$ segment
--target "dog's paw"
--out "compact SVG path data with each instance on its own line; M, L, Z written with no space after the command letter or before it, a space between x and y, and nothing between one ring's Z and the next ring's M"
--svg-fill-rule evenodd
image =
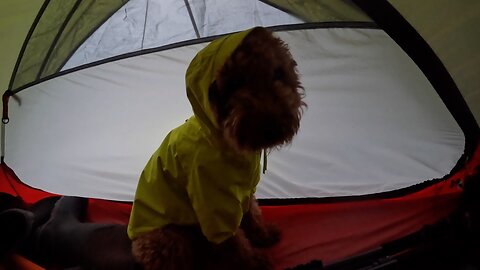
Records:
M261 231L250 238L250 241L253 246L261 248L268 248L273 246L279 242L281 238L281 232L278 226L274 224L266 224L265 227Z

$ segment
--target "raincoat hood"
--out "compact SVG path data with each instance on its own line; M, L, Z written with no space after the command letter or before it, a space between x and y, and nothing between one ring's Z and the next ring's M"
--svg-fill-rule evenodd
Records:
M222 37L212 42L198 53L191 62L186 72L186 86L187 96L191 104L194 114L202 125L211 132L219 129L218 125L210 105L209 98L209 90L210 86L215 80L217 74L227 60L236 48L240 45L243 40L253 29L251 29Z

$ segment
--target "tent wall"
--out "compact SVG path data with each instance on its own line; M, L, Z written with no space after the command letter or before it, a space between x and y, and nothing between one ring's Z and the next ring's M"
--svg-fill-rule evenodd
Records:
M392 4L414 27L422 36L432 48L441 60L455 81L463 96L468 104L478 123L480 124L480 76L480 54L477 52L480 47L480 2L475 0L463 0L459 1L441 0L410 1L396 0L389 0Z
M427 41L444 63L457 84L478 122L480 117L480 79L476 74L480 74L480 58L476 51L480 44L479 22L480 14L480 2L473 0L450 1L446 0L436 0L420 1L392 0L390 1ZM0 32L4 40L0 54L2 64L0 84L5 90L14 66L13 61L21 47L21 43L27 32L25 28L33 21L35 14L42 4L40 0L30 1L16 1L6 0L1 3L1 11ZM308 21L355 20L364 20L364 16L357 9L352 7L350 1L268 1L263 2L276 6ZM75 36L75 42L68 41L70 53L65 51L57 61L64 63L66 59L85 37ZM36 79L32 73L28 79L22 80L15 84L17 88ZM91 6L92 9L99 10L99 6ZM103 1L95 1L95 4L103 4ZM57 13L57 17L66 15L63 13ZM48 43L36 46L49 46ZM23 64L28 67L33 64ZM62 47L61 51L67 49ZM99 26L94 24L94 28Z
M480 2L473 0L450 1L446 0L409 1L401 0L390 0L389 2L398 10L421 35L437 54L452 76L461 91L476 119L479 124L480 122L480 79L476 74L480 74L480 57L477 51L480 46ZM326 18L332 21L342 20L365 21L370 19L349 1L298 1L270 0L267 2L308 21L322 21Z
M317 28L305 30L297 29L277 33L289 45L296 60L306 92L306 101L309 106L302 120L302 126L292 145L270 155L268 172L263 177L257 192L260 198L290 198L348 196L384 192L406 187L447 175L462 155L465 141L462 132L432 87L414 63L382 30L352 26L325 28L320 23ZM56 193L128 201L132 199L139 174L151 154L159 145L169 130L179 125L192 114L185 93L184 74L190 60L205 43L200 43L128 58L81 70L43 82L18 93L23 105L11 104L11 119L7 129L7 146L6 161L27 184Z

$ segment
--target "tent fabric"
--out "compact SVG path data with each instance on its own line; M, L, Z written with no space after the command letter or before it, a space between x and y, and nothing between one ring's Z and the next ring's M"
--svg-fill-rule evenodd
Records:
M480 117L480 106L476 105L480 103L480 80L477 75L480 71L480 58L476 52L480 44L480 36L478 24L478 20L480 13L479 2L474 0L451 1L445 0L428 0L419 2L410 0L391 0L390 2L414 27L425 39L438 55L454 78L469 106L478 122ZM349 1L263 1L269 4L276 6L307 21L321 21L342 20L353 21L355 17L343 17L345 13L358 13ZM1 8L7 14L17 14L15 17L27 16L29 12L19 12L16 5L22 2L16 1L14 5L7 5ZM298 12L290 11L288 6L283 6L282 2L292 5L305 2L304 6L298 5ZM29 79L18 83L16 87L9 86L9 89L14 90L23 85L33 81ZM12 73L13 65L1 70L3 75ZM35 45L35 51L44 46L49 46L49 43ZM68 57L76 48L71 48L70 54L64 55L63 61L66 62ZM312 17L302 16L299 12L313 13ZM3 50L0 54L5 55L11 55L11 50ZM38 5L32 5L28 2L32 10L38 9ZM101 10L96 6L90 6L95 10ZM320 13L325 15L319 20ZM11 27L10 23L2 27ZM16 76L22 76L20 71ZM31 58L24 57L23 60Z
M417 32L408 23L388 2L381 1L375 1L353 0L357 4L375 20L381 28L389 34L397 43L415 62L425 75L435 89L462 130L465 136L465 156L468 157L471 155L480 133L480 129L454 81L439 59L434 52Z
M306 101L309 106L304 115L299 133L292 144L284 149L270 153L267 173L263 176L256 194L261 198L291 198L347 196L384 192L406 187L431 179L440 178L449 173L464 152L464 135L434 90L415 65L383 31L376 29L346 28L318 28L278 32L279 36L288 43L298 66L306 92ZM34 86L17 94L22 101L20 106L14 102L10 103L11 119L7 131L6 161L27 184L56 193L125 201L132 200L139 174L147 160L168 132L189 118L192 113L185 94L184 78L185 70L190 60L207 43L201 43L120 60L65 75Z
M152 0L133 0L128 2L119 0L80 0L72 1L46 0L21 52L15 69L6 95L16 93L18 102L10 101L11 121L7 126L6 163L0 164L0 192L21 196L29 204L47 196L76 195L90 197L89 221L125 223L128 218L136 179L151 152L156 149L166 133L191 115L182 86L184 70L190 59L216 35L241 30L244 26L275 25L278 35L290 45L306 88L309 107L295 142L284 150L270 154L268 172L263 176L258 191L266 218L279 224L284 231L283 241L271 252L280 270L319 258L328 264L368 250L418 230L449 215L461 204L463 181L478 181L480 158L478 131L471 136L462 132L464 120L451 110L452 101L433 87L417 66L393 40L352 3L365 1L291 1L275 0L223 1L205 0L165 1L159 6ZM478 124L480 120L480 58L477 53L480 42L479 22L480 2L472 0L451 1L445 0L371 0L370 4L391 4L414 28L427 43L453 78L468 106ZM236 9L225 9L234 2ZM10 50L2 49L1 54L10 54ZM178 35L170 30L179 27ZM160 20L151 19L157 13ZM7 11L16 10L14 4Z
M474 115L480 124L480 113L480 80L477 76L480 72L480 58L476 52L480 44L480 31L478 19L480 15L480 2L473 0L452 1L444 0L433 0L421 1L391 0L387 1L374 1L378 3L388 2L397 9L422 36L433 49L454 78ZM269 0L265 2L278 7L288 13L294 14L307 21L323 21L326 17L330 20L342 20L365 21L372 20L349 1L297 1Z
M122 54L171 44L192 39L210 37L251 28L255 26L270 26L302 23L303 21L263 3L259 1L193 1L187 6L185 2L172 0L164 1L144 1L132 0L113 15L93 34L79 47L63 68L63 70ZM190 7L192 18L188 15Z
M477 147L475 154L463 169L443 180L418 191L404 196L381 199L349 200L342 202L321 202L305 204L271 205L269 200L260 200L263 213L266 219L280 226L283 237L281 242L270 251L270 255L274 258L276 269L283 269L316 260L321 260L328 265L344 258L362 253L376 248L392 240L398 239L436 222L452 213L461 202L462 188L469 177L478 174L478 169L480 165L480 147ZM97 199L89 199L87 222L127 224L132 204ZM10 194L17 194L23 198L36 198L28 203L34 203L42 198L55 195L36 190L24 185L7 165L1 164L0 184L9 183L5 185L0 185L0 192L5 192ZM27 192L34 192L33 196ZM12 193L11 189L18 192Z
M293 15L307 22L337 21L358 21L365 22L372 21L363 11L350 1L327 1L305 0L261 0L268 4Z
M223 34L248 28L258 25L268 26L274 24L287 23L298 23L298 19L293 18L258 1L193 1L187 6L188 1L166 1L134 0L124 8L118 12L118 19L127 21L128 27L121 30L124 34L119 37L122 43L134 40L135 50L168 44L173 42L195 38L193 25L187 7L189 7L201 33L201 37L217 34ZM105 0L99 1L87 0L67 1L49 0L44 3L39 15L42 15L30 37L22 54L9 88L14 90L28 84L56 73L60 70L78 47L115 11L127 1L121 0ZM108 42L118 43L113 35L107 35ZM118 54L127 52L120 47L111 52ZM76 55L73 59L79 59Z
M480 55L477 53L480 46L480 29L479 25L480 11L480 2L473 0L450 1L446 0L426 0L421 3L417 1L388 0L413 26L432 48L450 73L475 117L478 124L480 124L480 79L477 74L480 74Z
M57 72L63 66L65 59L69 57L72 50L78 47L97 25L103 22L106 18L110 17L111 13L123 5L125 1L115 0L85 0L69 1L49 0L44 2L35 25L28 37L28 43L25 43L22 49L19 61L16 66L14 72L9 88L14 89Z
M2 41L0 53L0 62L2 63L2 67L0 70L0 89L3 91L8 88L8 84L19 53L28 31L31 27L35 17L43 1L39 0L5 0L0 2L0 36L2 37Z

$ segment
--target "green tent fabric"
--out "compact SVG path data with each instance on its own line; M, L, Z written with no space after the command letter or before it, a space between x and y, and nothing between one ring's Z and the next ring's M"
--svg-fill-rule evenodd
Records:
M36 26L34 30L31 34L22 54L12 82L10 87L14 89L58 72L71 54L92 32L114 12L126 2L122 1L113 1L109 0L105 1L45 1L40 11L41 18L36 22Z
M6 0L0 2L0 36L2 41L0 53L0 59L2 66L0 69L0 89L7 90L12 72L18 57L21 48L27 34L39 9L43 2L42 0Z

